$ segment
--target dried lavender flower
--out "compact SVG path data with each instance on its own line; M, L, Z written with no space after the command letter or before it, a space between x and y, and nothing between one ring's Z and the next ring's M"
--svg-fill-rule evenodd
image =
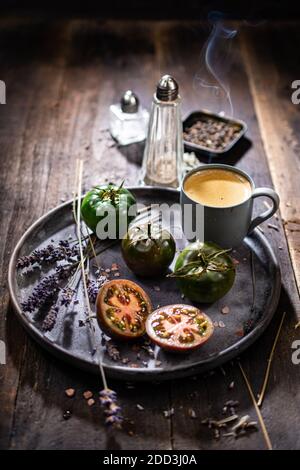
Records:
M33 265L39 266L43 263L53 263L58 261L63 260L69 261L78 259L78 246L76 245L71 246L69 240L60 240L58 245L50 244L44 248L35 250L28 256L24 256L19 258L16 265L17 269L22 269L27 268Z
M98 292L100 288L107 280L106 276L101 275L99 276L98 276L96 280L90 279L88 279L87 283L87 287L89 299L91 303L95 303L97 298Z
M59 310L58 306L56 305L54 306L51 307L51 308L44 319L42 325L42 330L45 331L51 331L53 328L55 324Z
M38 285L34 288L32 293L26 301L22 302L21 306L24 312L28 312L31 313L42 306L53 297L58 292L59 288L59 276L56 274L52 274L42 279Z
M60 302L62 306L68 307L71 303L76 291L70 287L66 287L62 289L61 293Z
M76 266L76 264L71 264L73 265L60 265L56 266L55 270L57 275L60 280L64 280L69 278L75 270Z
M21 269L26 268L33 265L37 262L36 256L34 254L30 254L32 255L22 257L17 260L16 267L17 269Z
M106 415L105 422L108 425L113 427L120 428L122 424L123 418L121 414L121 409L117 402L117 396L116 392L110 389L106 388L99 393L100 397L100 402L104 410L104 414Z

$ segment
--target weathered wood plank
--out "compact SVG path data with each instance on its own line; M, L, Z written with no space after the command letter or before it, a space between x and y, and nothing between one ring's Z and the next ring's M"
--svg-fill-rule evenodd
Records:
M299 179L300 175L299 150L299 137L300 121L299 106L292 103L291 96L293 91L291 87L292 82L298 78L299 72L298 63L296 59L297 53L293 45L298 43L300 38L299 25L294 23L271 23L254 29L248 28L242 35L242 50L249 77L249 82L261 131L263 142L275 187L281 196L281 205L280 209L283 221L298 288L300 291L300 221L299 217L300 197Z
M29 40L26 61L22 70L25 75L34 74L35 78L32 82L33 102L28 109L25 105L24 133L22 141L22 155L15 154L15 173L8 170L2 174L8 178L3 190L9 191L15 182L22 181L19 197L22 203L12 201L23 215L18 226L11 220L10 233L14 230L11 244L15 243L22 232L22 227L29 224L38 216L58 203L61 197L70 197L74 183L74 163L77 156L85 159L85 189L105 178L121 179L128 175L128 183L135 181L138 167L115 149L107 147L112 143L100 131L107 124L108 106L122 91L130 86L141 92L155 68L155 58L151 45L146 46L146 56L143 51L151 36L151 28L135 27L134 32L141 37L135 50L128 28L122 30L118 24L111 28L97 22L75 22L62 24L61 34L52 26L37 27L38 32L28 24L27 36L39 42L41 49L38 53ZM134 432L134 437L128 436L126 432L119 434L115 440L104 428L99 405L89 409L80 394L89 387L96 392L101 387L96 378L86 376L55 361L42 352L32 341L28 341L28 346L22 367L19 385L11 399L3 446L7 448L10 436L10 446L15 449L26 448L134 448L142 447L170 448L170 422L163 417L162 411L169 408L169 384L159 387L160 402L153 405L153 394L157 388L142 385L134 389L128 389L121 384L110 384L118 390L125 416L137 422L127 427ZM21 121L16 120L15 129L11 126L3 126L10 151L14 152L11 143L19 138ZM15 99L15 106L6 110L13 120L13 113L22 101L24 88L15 96L11 88L11 100ZM14 39L12 46L16 48L14 68L18 68L18 53L19 35L16 29L11 34ZM147 71L144 84L137 71L134 83L129 83L137 64ZM70 401L64 395L64 390L72 385L77 391L76 399ZM62 414L67 407L72 409L73 415L69 421L63 421ZM6 380L3 402L7 402L11 384ZM7 339L9 351L14 349L12 331ZM44 46L53 44L53 55L47 55ZM138 410L135 405L140 402L144 407L144 412ZM14 418L10 415L15 404ZM7 253L4 262L9 262ZM9 326L13 328L13 319Z
M0 53L0 59L7 84L11 83L9 104L0 109L1 166L0 186L3 216L1 239L6 241L1 247L1 279L5 280L9 253L25 227L45 211L71 195L74 183L74 161L77 156L84 158L86 171L84 182L85 189L105 178L126 179L126 183L136 183L142 148L120 150L111 146L111 141L101 129L107 128L108 107L126 88L133 88L148 107L156 82L162 73L173 73L180 83L184 114L194 109L201 108L202 94L193 87L193 79L198 69L198 58L209 29L196 22L99 22L95 20L58 21L50 23L13 20L6 22L2 20L0 34L7 48ZM100 387L98 379L71 368L55 360L26 338L11 311L7 311L8 299L7 292L4 287L1 292L1 305L9 320L1 319L0 339L5 337L8 345L8 365L1 370L0 406L1 410L1 446L19 449L30 448L120 448L127 449L146 448L211 448L216 449L265 448L260 431L244 439L213 441L209 430L201 425L200 420L208 416L220 417L224 402L231 398L240 400L239 414L249 414L255 419L255 414L237 367L227 364L225 377L220 370L206 377L158 385L139 385L129 388L115 381L111 384L118 392L126 417L136 422L126 424L126 431L113 436L105 431L99 405L89 408L82 397L82 392L89 388L96 394ZM299 310L299 300L282 225L274 220L280 231L271 230L265 223L264 229L278 256L283 274L283 288L278 311L268 331L241 359L256 393L260 389L268 355L282 312L287 311L287 317L276 352L263 412L275 448L299 448L299 375L291 360L291 344L297 333L294 328ZM244 66L244 46L239 50L234 58L230 77L235 115L248 123L252 147L234 158L239 166L250 173L258 185L272 185L270 174L248 84L252 71ZM76 388L76 398L66 398L63 391L69 387ZM168 420L163 417L163 411L174 407L175 415ZM61 417L66 408L72 411L71 419L66 421ZM189 407L197 413L197 420L188 416ZM236 382L233 390L228 391L230 381ZM137 402L145 408L142 412L136 408ZM17 182L18 190L8 197ZM26 78L21 82L16 80L20 76ZM132 429L134 436L126 434Z
M281 314L285 310L288 315L274 361L268 392L263 407L263 412L275 448L298 448L299 440L293 429L299 427L297 416L297 408L300 403L300 394L290 387L291 381L295 381L299 387L299 377L295 378L296 370L291 361L291 345L297 334L294 328L300 311L299 298L293 275L284 233L280 221L274 218L271 222L278 226L278 232L268 227L268 223L264 224L263 229L279 259L283 278L283 290L278 310L271 326L261 339L241 357L256 393L260 390L265 370L267 359ZM255 412L252 406L237 365L224 367L226 377L219 370L212 376L200 378L196 382L192 380L174 382L172 388L172 397L175 413L172 419L173 439L174 447L179 449L210 448L233 449L264 449L265 445L260 432L239 440L226 439L221 441L214 441L211 431L201 425L200 421L208 416L221 418L223 404L230 399L238 400L240 404L238 411L241 416L247 414L256 419ZM165 64L165 69L176 76L181 86L181 93L184 101L183 106L185 112L201 108L202 97L209 103L209 95L206 90L193 86L194 78L203 64L199 63L201 49L207 36L207 30L190 23L182 23L174 28L168 24L161 28L159 40L161 61ZM242 119L248 124L249 130L247 136L252 144L246 153L241 153L235 163L251 175L258 186L273 186L248 84L248 78L237 36L229 77L234 114L238 118ZM284 396L290 406L280 411L281 431L278 427L278 421L273 416L272 410L280 408ZM188 418L188 410L192 406L199 419ZM263 201L257 201L256 211L264 210ZM228 390L228 385L232 381L236 382L233 391ZM188 55L185 48L188 45ZM284 369L284 375L279 373Z
M25 67L20 58L16 57L14 48L10 40L16 25L12 22L4 23L0 33L2 46L1 53L1 77L7 83L8 103L0 108L1 156L1 183L0 187L1 207L1 293L0 339L5 341L7 350L6 365L0 366L1 374L0 400L1 404L1 447L6 448L9 444L18 390L19 376L26 351L27 337L15 318L9 306L9 298L7 288L7 271L9 256L18 238L23 231L40 213L43 207L38 208L40 199L36 200L29 185L24 192L19 190L20 181L26 182L25 173L30 174L31 170L31 157L29 157L27 172L24 172L23 164L24 160L24 143L28 122L28 117L35 105L36 92L35 88L38 82L37 74L34 68ZM26 51L26 45L22 39L19 46ZM20 34L23 38L24 31L23 25L20 25Z

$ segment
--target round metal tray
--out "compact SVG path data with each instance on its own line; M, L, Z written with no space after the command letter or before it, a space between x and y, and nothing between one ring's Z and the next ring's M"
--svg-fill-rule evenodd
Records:
M214 304L200 306L213 320L217 326L211 340L201 348L187 355L173 355L154 347L154 358L139 344L117 344L122 358L128 360L127 364L114 360L103 350L103 361L107 374L118 379L133 380L163 380L196 374L216 367L238 355L253 343L263 332L268 325L277 307L281 287L280 270L275 256L266 238L257 230L245 240L243 245L231 255L238 261L236 279L233 287L227 295ZM45 246L54 240L66 239L70 235L75 236L75 229L71 208L71 202L67 202L50 211L35 222L25 233L19 241L11 257L9 268L9 288L12 301L18 317L25 328L40 345L56 356L76 366L95 373L99 371L96 359L91 353L90 336L88 326L79 326L79 321L85 318L84 305L81 290L78 294L79 304L70 311L60 312L54 330L45 334L41 329L41 316L21 312L21 304L30 294L40 278L51 270L24 276L16 270L16 261L21 256L30 254L34 249ZM114 262L119 265L120 278L127 278L137 282L149 293L154 306L175 303L190 303L187 298L183 300L174 280L169 278L153 279L139 279L124 265L118 244L103 252L99 257L100 265L109 269ZM146 205L165 203L169 205L179 202L179 191L169 189L143 187L128 188L134 193L138 201ZM251 250L254 258L255 285L254 309L250 254ZM99 346L105 348L101 343L102 332L97 325L96 336ZM225 304L231 311L225 315L220 312ZM184 240L177 240L178 249L184 248ZM175 225L174 230L179 230Z

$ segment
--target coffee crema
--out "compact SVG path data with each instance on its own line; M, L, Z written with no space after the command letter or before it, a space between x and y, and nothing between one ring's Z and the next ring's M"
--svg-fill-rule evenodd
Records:
M237 172L218 168L210 169L201 170L188 177L184 184L184 190L189 198L205 206L220 207L230 207L242 203L250 197L252 190L251 185L247 178Z

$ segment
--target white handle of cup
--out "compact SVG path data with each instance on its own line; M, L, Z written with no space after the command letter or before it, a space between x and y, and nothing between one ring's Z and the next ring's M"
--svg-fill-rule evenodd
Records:
M270 198L272 201L272 207L266 210L266 211L259 215L251 221L248 233L249 235L253 230L254 228L263 222L271 217L277 210L279 206L280 200L278 195L273 189L269 188L263 188L255 188L251 196L253 199L261 196Z

